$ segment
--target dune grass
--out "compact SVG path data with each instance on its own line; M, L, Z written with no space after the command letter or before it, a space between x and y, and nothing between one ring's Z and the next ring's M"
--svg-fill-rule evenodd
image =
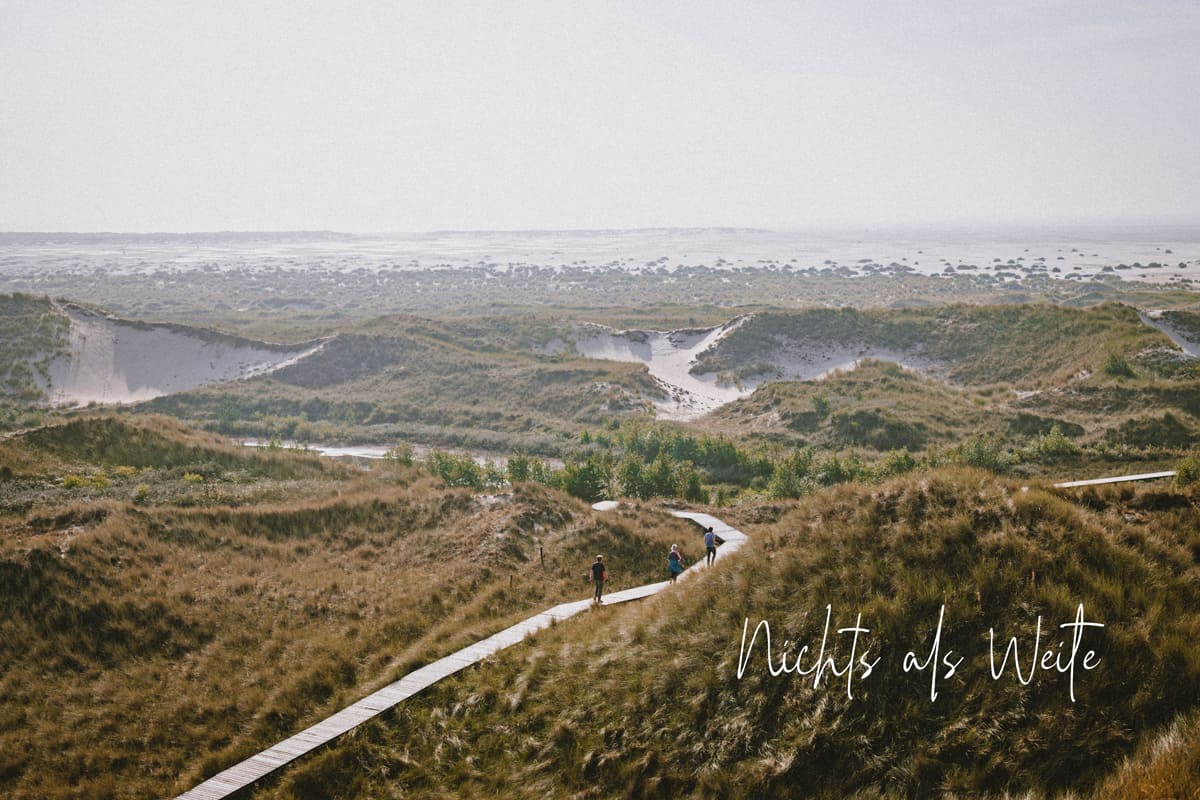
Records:
M475 319L451 323L406 317L376 320L358 332L336 336L320 352L272 375L163 397L144 404L143 408L207 425L226 434L323 442L345 440L390 443L400 439L438 446L460 446L561 455L563 440L582 428L649 414L650 401L663 393L641 366L583 359L572 354L546 354L535 349L559 337L560 329L546 320L514 322L505 318Z
M1195 761L1195 716L1200 697L1196 489L1111 488L1060 493L965 469L925 469L949 461L978 464L1027 449L1034 465L996 464L1017 474L1092 474L1132 460L1169 465L1195 445L1200 391L1194 374L1150 356L1163 340L1123 305L1081 310L1034 305L772 315L711 357L728 368L776 336L815 336L917 348L945 367L940 381L874 362L815 384L769 385L703 423L741 445L747 485L768 495L773 470L814 446L822 464L960 449L958 457L924 459L909 476L820 488L794 503L747 492L745 503L724 510L756 543L716 572L638 609L606 609L554 629L433 689L259 790L261 796L765 796L889 797L1095 794L1193 790L1179 774ZM11 798L157 796L181 790L414 668L558 601L588 596L582 573L596 551L606 553L617 589L660 578L663 545L680 540L694 557L696 536L646 503L601 517L559 491L523 482L493 498L451 487L420 470L391 462L365 470L298 453L254 452L150 413L154 408L225 432L327 440L352 437L603 458L604 446L647 419L645 399L657 389L640 366L589 361L534 350L571 332L555 315L368 319L357 313L320 358L266 378L162 398L135 414L87 415L0 442L0 793ZM755 669L733 679L743 619L768 619L783 639L818 638L826 602L843 626L860 610L885 661L855 696ZM1104 625L1100 668L1080 675L1078 701L1070 704L1061 674L1044 675L1028 687L986 676L985 629L1029 637L1039 614L1049 626L1070 620L1079 601ZM902 650L928 641L944 602L946 642L972 663L929 702L927 676L902 673ZM647 328L655 311L586 311Z
M1190 791L1185 773L1195 754L1194 716L1200 704L1200 589L1200 538L1194 494L1126 487L1073 492L1021 487L960 468L896 480L879 487L845 486L793 503L731 510L754 543L715 571L635 608L612 609L539 634L530 644L507 651L405 703L388 719L300 764L255 797L859 797L1075 797L1152 796L1164 786ZM737 674L743 624L769 620L777 649L785 638L819 647L828 603L835 627L853 626L859 613L877 669L847 693L845 679L771 675L758 649L740 680ZM1037 618L1042 617L1043 645L1060 649L1058 624L1074 620L1081 602L1088 620L1105 624L1083 638L1101 659L1091 670L1077 669L1072 703L1069 675L1044 670L1023 686L1008 667L997 680L989 672L987 631L1018 639L1026 674ZM966 658L954 676L940 680L937 700L930 700L930 672L902 670L907 649L926 659L943 605L942 651ZM829 652L844 664L850 639L831 632ZM1166 745L1154 744L1176 719Z
M1047 304L1028 303L1019 305L947 305L925 309L822 309L757 314L699 359L692 372L736 372L756 363L770 364L793 350L817 350L829 344L888 348L934 363L933 370L955 382L970 385L1009 383L1022 388L1064 384L1083 371L1102 374L1106 357L1135 359L1136 354L1154 345L1171 346L1167 337L1142 323L1133 307L1112 302L1083 309Z
M44 399L50 364L55 357L66 350L69 323L65 315L48 298L18 293L0 294L0 403L10 404L28 403Z
M994 436L1018 447L1057 428L1091 450L1083 462L1090 475L1133 461L1168 461L1200 440L1197 363L1177 354L1163 335L1142 323L1133 308L1112 302L1082 309L1043 304L993 306L949 305L918 309L829 309L758 313L701 358L695 370L772 374L796 352L816 352L827 346L879 347L911 356L926 367L924 376L871 360L818 381L766 383L750 396L726 406L695 424L751 445L808 446L876 458L890 451L953 447L974 435ZM652 417L651 402L663 392L640 365L580 359L570 351L577 324L606 314L594 309L567 316L549 313L425 318L398 314L355 325L329 342L322 352L270 376L158 398L143 406L231 435L312 441L407 442L488 452L521 452L561 458L576 452L575 438L585 430L611 430ZM649 310L623 321L652 322ZM676 324L681 311L663 309Z
M211 436L171 431L175 423L151 420L140 425L106 417L9 439L6 452L25 452L24 485L68 465L85 481L70 501L25 489L25 506L0 516L0 795L14 798L168 796L303 728L388 681L559 601L588 597L585 571L596 551L607 554L614 590L656 579L667 544L679 538L682 524L645 507L602 518L568 496L530 483L489 498L448 487L422 470L386 463L366 471L291 453L258 453L218 446ZM103 466L116 487L130 469L156 486L202 473L209 462L238 473L261 494L256 502L234 506L212 499L183 504L113 498L95 488L95 469Z
M1200 797L1200 715L1192 712L1177 717L1161 735L1147 737L1134 755L1125 760L1117 771L1100 785L1094 794L1098 798L1114 797L1126 800L1157 800L1161 798L1187 798Z

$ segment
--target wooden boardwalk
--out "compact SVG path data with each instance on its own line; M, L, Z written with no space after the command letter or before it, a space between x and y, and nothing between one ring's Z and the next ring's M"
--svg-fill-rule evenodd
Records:
M245 788L290 762L326 744L357 726L371 719L440 680L524 639L528 635L587 610L593 605L590 599L557 605L480 641L414 671L346 708L285 740L221 772L178 796L176 800L218 800ZM676 511L675 516L692 520L704 528L711 526L718 537L725 541L717 550L718 560L739 549L748 540L745 535L716 518L706 514ZM670 584L667 580L605 595L603 604L607 606L642 599L658 593ZM680 580L690 577L705 566L702 558L680 575Z
M1095 485L1111 484L1125 482L1159 479L1172 477L1176 476L1176 471L1164 471L1160 472L1147 473L1083 480L1064 482L1054 484L1054 488L1070 488Z

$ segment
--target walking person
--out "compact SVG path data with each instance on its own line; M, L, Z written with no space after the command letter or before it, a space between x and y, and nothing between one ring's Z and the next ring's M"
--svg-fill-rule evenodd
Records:
M602 603L602 597L603 585L607 578L607 574L602 555L598 554L590 569L590 574L595 587L594 598L594 603Z
M673 585L683 570L682 563L682 557L678 549L677 544L672 544L668 557L668 567L670 575L670 581Z
M704 536L704 542L706 549L706 566L711 566L716 557L716 538L712 525L706 529Z

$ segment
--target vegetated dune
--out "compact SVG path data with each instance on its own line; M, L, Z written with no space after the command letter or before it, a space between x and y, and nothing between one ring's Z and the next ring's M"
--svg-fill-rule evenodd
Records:
M660 417L683 419L696 417L749 396L758 386L771 381L810 381L854 369L867 360L889 362L914 372L964 385L1060 383L1101 370L1095 354L1117 354L1130 359L1157 360L1161 367L1177 368L1194 350L1173 327L1115 303L1081 310L1050 305L1023 304L1006 306L951 305L924 309L816 309L794 312L766 312L737 318L717 328L666 332L636 330L620 332L591 325L576 339L577 352L588 357L642 363L669 394L655 403ZM1162 330L1187 351L1180 352L1155 329Z
M1147 324L1159 330L1169 337L1180 350L1193 357L1200 357L1200 313L1175 310L1170 311L1152 310L1140 314L1141 319Z
M165 421L120 415L50 426L0 440L0 464L11 465L12 477L0 479L0 794L15 800L92 797L168 797L309 725L411 670L563 600L589 597L584 572L596 553L605 553L616 589L646 584L660 576L662 553L688 529L685 523L641 505L599 515L574 498L536 484L521 484L504 494L481 497L450 487L418 468L381 463L366 471L306 454L239 449Z
M1156 774L1148 797L1192 797L1196 791L1195 747L1149 748L1177 718L1185 720L1174 736L1194 736L1200 689L1197 507L1195 493L1124 487L1069 492L1022 486L961 468L830 490L788 506L731 508L729 520L751 535L751 546L700 579L634 608L618 609L560 626L408 701L386 720L298 765L255 797L353 795L439 797L451 785L463 796L546 797L832 797L893 798L1110 797L1108 779L1137 748ZM747 656L740 646L764 619L771 628L770 669L763 630ZM1074 654L1072 628L1081 607L1086 623ZM1126 788L1149 779L1127 769L1120 778ZM814 677L815 664L828 657L837 669ZM989 629L995 631L996 663L990 663ZM1008 649L1015 636L1021 676ZM875 662L869 676L857 658Z
M702 367L735 369L759 375L775 369L790 351L836 346L849 340L867 351L883 342L903 355L917 353L938 367L919 372L864 358L854 370L839 370L816 382L770 381L748 397L729 403L696 424L733 437L752 435L819 447L879 450L953 445L975 435L989 435L1015 443L1057 429L1081 443L1103 443L1121 449L1163 446L1184 449L1196 441L1200 361L1179 349L1130 307L1112 304L1082 310L1048 306L973 307L953 306L915 311L826 310L757 316L700 358Z
M258 438L274 436L312 442L348 441L392 445L397 439L437 446L508 453L519 450L557 458L580 430L609 424L614 420L646 417L651 399L660 397L663 391L639 365L539 353L532 348L544 331L511 330L512 320L491 318L443 321L407 317L383 319L333 336L319 352L255 380L205 387L152 400L144 408L212 425L231 435Z
M885 360L923 371L935 371L938 364L917 354L917 349L905 350L864 342L849 343L827 339L804 341L777 342L752 354L740 353L737 366L719 361L723 342L749 320L754 325L753 317L738 317L714 328L667 331L628 330L618 331L598 325L588 326L576 341L576 351L585 357L643 364L664 391L664 396L654 401L658 418L684 421L706 414L749 395L761 384L770 380L806 381L822 377L835 370L851 369L864 359ZM711 368L719 362L724 369Z
M171 324L150 324L116 318L69 303L64 309L70 321L67 350L50 364L44 388L51 403L63 405L82 405L90 403L133 403L206 385L242 379L272 372L321 350L322 342L285 345L254 341L212 331Z
M35 402L43 398L42 384L47 380L50 363L65 350L69 325L65 316L53 306L49 298L16 293L18 294L0 294L0 401Z
M926 309L860 310L847 308L758 314L699 359L695 371L733 371L739 376L788 375L798 357L820 366L845 354L909 363L925 371L963 384L1064 382L1093 363L1096 352L1134 353L1153 344L1171 345L1159 332L1143 324L1134 308L1112 303L1082 310L1043 304L1004 306L951 305Z
M773 381L759 387L752 395L719 408L695 424L706 430L740 440L749 438L839 450L850 447L881 452L902 448L918 453L931 445L951 445L979 433L1006 433L1004 423L1018 413L1009 409L997 414L997 406L1016 397L1012 392L992 392L988 396L901 368L895 363L865 359L853 370L836 371L819 381ZM1036 434L1048 431L1055 420L1048 420Z

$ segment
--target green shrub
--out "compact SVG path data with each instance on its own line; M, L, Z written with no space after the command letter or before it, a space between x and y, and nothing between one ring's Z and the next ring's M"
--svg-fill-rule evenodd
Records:
M406 466L411 466L414 462L414 452L412 446L406 443L400 443L389 449L385 454L385 460L389 462Z
M581 463L568 463L561 472L562 488L570 494L588 502L595 502L606 499L608 492L609 474L594 460L590 459Z
M1110 376L1120 378L1135 378L1136 375L1127 361L1123 356L1111 352L1107 357L1103 366L1103 371Z
M1176 473L1175 480L1176 484L1180 486L1186 486L1200 481L1200 453L1192 453L1176 463L1175 468Z
M1040 460L1052 463L1077 457L1081 449L1067 438L1059 425L1055 423L1048 434L1039 438L1035 445L1035 451Z
M999 473L1007 470L1010 460L1001 442L989 436L974 436L955 449L951 458L953 462L984 469Z
M918 465L918 460L906 449L889 451L875 469L876 474L880 477L887 477L901 474L914 470Z

